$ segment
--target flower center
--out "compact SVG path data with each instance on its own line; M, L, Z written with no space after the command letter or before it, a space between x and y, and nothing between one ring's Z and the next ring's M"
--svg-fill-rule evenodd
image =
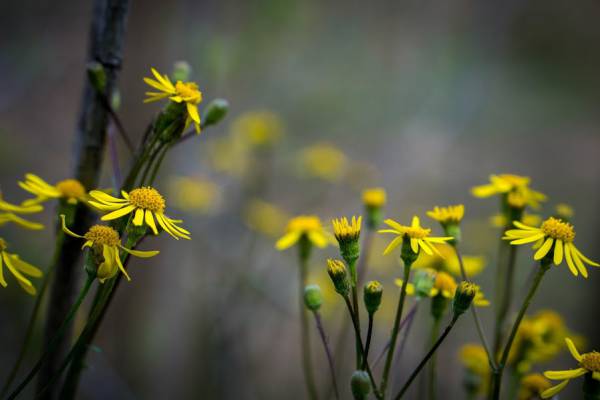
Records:
M145 209L149 210L153 212L163 212L166 206L165 201L161 194L155 189L151 187L143 187L132 190L129 194L129 200L131 204L139 208Z
M525 186L529 184L530 179L527 177L517 175L509 174L502 174L498 176L503 180L509 184L514 187L521 186Z
M567 242L572 242L575 237L575 232L573 227L571 224L564 222L560 219L551 217L542 223L541 229L543 233L552 238L561 240Z
M85 239L92 241L94 244L101 245L115 246L120 243L120 239L118 233L112 228L108 226L99 225L95 225L90 228L88 232L84 235Z
M65 197L70 198L82 198L86 192L84 187L78 180L74 179L67 179L61 181L56 184L56 189L60 191Z
M191 82L185 83L178 81L175 86L178 95L182 97L184 101L196 104L200 103L202 96L201 92L199 91L198 87L195 83Z
M587 353L582 355L582 359L580 362L580 366L592 372L600 372L600 353L595 351Z
M321 223L319 218L315 216L301 216L293 218L289 223L287 229L289 232L293 231L297 231L306 232L319 230L322 228Z
M431 229L424 228L418 227L405 227L404 232L409 238L420 239L422 239L426 237L431 233Z
M1 238L0 239L0 252L6 250L6 249L8 246L5 240Z

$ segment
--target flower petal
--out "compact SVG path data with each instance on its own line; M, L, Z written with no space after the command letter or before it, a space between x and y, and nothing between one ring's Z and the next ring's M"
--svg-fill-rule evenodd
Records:
M575 369L558 371L545 371L544 376L549 379L556 380L571 379L587 374L588 370L584 368L579 368Z
M553 397L557 394L564 389L564 387L568 384L569 380L565 380L559 384L549 388L541 393L541 398L543 399L547 399Z
M582 358L582 357L575 346L573 342L570 338L565 338L565 341L570 353L576 361L581 362Z
M301 235L301 232L297 231L293 231L286 234L277 241L275 246L277 250L283 250L288 248L294 245L299 239ZM160 223L160 218L159 221Z
M542 246L537 251L534 255L534 260L539 260L545 257L548 253L552 247L554 240L553 238L549 237L548 237Z
M128 214L137 208L133 205L129 205L127 206L122 208L105 215L100 219L104 221L116 219Z

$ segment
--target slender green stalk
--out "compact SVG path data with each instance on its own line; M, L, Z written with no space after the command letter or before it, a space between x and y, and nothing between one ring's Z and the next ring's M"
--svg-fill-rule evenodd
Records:
M358 300L357 280L358 280L357 276L356 265L354 264L350 264L349 267L351 274L352 297L352 301L353 309L358 327L358 330L361 331L360 324L360 312ZM361 354L360 350L361 344L358 337L355 337L356 357L356 368L358 369L362 366L361 358Z
M442 334L437 340L429 351L420 363L410 376L409 378L397 395L394 398L394 400L399 400L403 396L419 373L427 363L430 358L434 355L437 349L445 339L452 329L458 319L459 315L455 315L447 326Z
M499 400L503 373L509 354L511 348L522 320L533 298L544 275L551 265L550 261L545 258L540 261L540 268L535 277L532 285L520 309L516 319L513 325L507 342L504 348L497 370L492 372L492 392L491 392L493 400Z
M372 336L373 326L373 314L369 312L368 319L368 326L366 342L362 365L361 369L365 370L368 359Z
M427 381L428 400L436 400L435 382L436 384L436 355L435 353L431 355L431 361L429 365L429 372ZM433 323L431 331L430 342L430 348L434 347L438 337L440 328L441 318L434 317Z
M383 397L385 397L386 387L387 389L389 375L391 368L394 356L396 343L405 300L406 294L406 290L410 274L411 264L404 262L404 272L403 279L394 323L391 334L390 345L387 355L380 388L380 391Z
M334 362L329 344L323 326L321 317L319 311L314 311L313 313L319 334L325 350L327 358L331 376L332 384L334 391L335 398L339 400L339 393L335 371Z
M167 144L165 144L162 151L159 155L154 165L150 178L150 183L155 181L156 178L161 165L167 153L171 146Z
M20 393L35 376L48 356L54 351L62 338L77 312L81 304L85 298L91 286L95 279L95 275L88 274L87 279L76 300L72 306L63 322L50 341L46 351L44 352L25 378L12 393L8 396L8 400L16 398Z
M300 259L299 295L298 299L300 307L301 343L302 361L305 383L309 398L314 400L318 398L312 367L312 358L310 338L310 333L308 326L307 312L303 301L304 295L304 289L307 283L308 265L308 258L301 250Z

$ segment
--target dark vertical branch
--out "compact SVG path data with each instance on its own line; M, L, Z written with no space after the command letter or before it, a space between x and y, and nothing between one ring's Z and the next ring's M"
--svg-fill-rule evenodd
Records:
M104 155L108 117L107 109L102 105L101 97L86 78L76 132L74 176L89 190L97 187ZM92 18L87 57L88 62L96 61L102 65L106 74L106 86L103 95L107 98L111 98L122 62L122 52L129 0L95 0ZM44 335L45 340L44 347L49 345L48 341L64 319L77 291L83 270L78 264L80 257L80 243L67 236L58 251L54 280L52 284ZM71 330L68 329L56 351L49 358L40 372L38 384L38 391L45 386L57 370L58 365L65 355L65 344L71 341ZM72 229L77 232L85 232L93 222L94 214L80 203L76 208ZM52 389L46 392L42 398L47 399L56 399L56 391ZM68 207L62 204L61 208Z

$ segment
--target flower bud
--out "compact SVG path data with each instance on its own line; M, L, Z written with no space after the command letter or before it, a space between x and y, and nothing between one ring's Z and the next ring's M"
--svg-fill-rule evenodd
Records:
M343 296L347 296L349 292L350 288L350 284L346 268L343 262L339 260L333 259L327 259L328 269L328 273L334 285L336 292Z
M417 269L415 273L413 280L413 284L415 289L415 294L420 297L428 297L430 294L435 282L436 275L435 270L429 269Z
M317 285L306 285L304 292L304 299L305 305L309 310L314 311L318 311L323 303L323 296L320 287Z
M176 81L189 81L192 69L188 62L184 61L176 61L173 66L172 78Z
M418 251L416 254L412 249L412 248L410 244L410 239L409 237L405 235L403 239L403 241L401 249L401 253L400 257L407 266L411 265L415 262L418 257Z
M467 311L476 295L479 290L478 286L471 282L463 281L459 283L456 289L453 301L453 309L455 316L460 315L466 311Z
M376 281L369 281L364 287L364 300L365 306L369 314L374 314L378 309L381 303L383 290L383 287L380 282Z
M227 113L229 109L229 104L227 100L223 99L215 99L208 104L202 117L204 127L217 124L224 118Z
M360 251L360 245L359 243L361 228L362 217L360 215L357 219L354 215L350 221L345 217L332 220L334 235L338 242L340 247L340 252L344 260L352 267L359 257Z
M355 400L361 400L366 399L371 389L371 385L368 373L362 370L357 370L352 374L351 383L351 387L353 395Z

